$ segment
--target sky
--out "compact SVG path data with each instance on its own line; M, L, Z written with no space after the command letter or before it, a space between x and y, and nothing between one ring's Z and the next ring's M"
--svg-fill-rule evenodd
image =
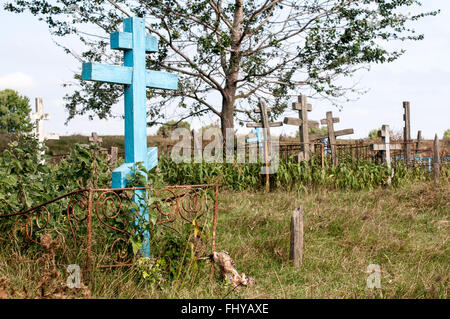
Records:
M420 129L425 139L432 139L436 133L442 138L444 131L450 128L450 0L425 0L421 10L426 11L441 9L441 13L435 17L427 17L414 24L414 30L425 35L424 41L403 42L400 46L407 51L399 60L389 64L372 65L370 72L360 72L356 78L358 82L358 88L369 91L357 100L343 103L341 111L326 100L310 100L314 110L309 114L309 119L316 120L324 119L326 111L333 111L333 116L340 118L340 122L334 125L336 130L353 128L356 133L347 138L364 138L372 130L387 124L397 133L403 129L403 101L409 101L411 105L411 134L414 139ZM124 124L122 119L90 120L85 116L79 116L64 125L68 114L64 106L64 95L71 92L61 84L72 81L74 73L81 70L80 63L57 46L49 32L46 24L30 14L14 14L0 9L0 90L11 88L30 98L33 110L35 97L43 97L45 113L50 113L50 120L45 122L45 132L63 135L81 134L88 135L95 131L100 135L123 135ZM283 126L272 130L272 134L295 134L296 127ZM217 117L207 117L202 120L195 120L190 124L195 128L212 123ZM123 104L118 104L113 108L114 114L123 114ZM147 134L154 134L157 128L149 128ZM242 128L237 132L244 133L249 129Z

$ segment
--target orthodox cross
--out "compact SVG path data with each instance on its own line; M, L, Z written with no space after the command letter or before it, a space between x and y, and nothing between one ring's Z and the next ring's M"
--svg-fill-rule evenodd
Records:
M59 134L49 133L44 133L44 125L43 120L50 120L50 114L44 113L43 108L43 98L35 98L35 112L30 114L30 120L35 121L36 125L36 137L38 140L41 147L45 140L59 140ZM42 151L38 156L39 161L44 164L44 160L42 159L44 152Z
M158 43L155 37L147 36L145 30L145 22L143 18L132 17L123 20L124 32L117 32L110 34L110 49L124 50L124 66L99 64L95 63L83 63L82 74L82 79L87 80L125 85L125 163L112 172L112 189L126 187L127 175L131 175L138 162L142 162L148 171L158 164L157 147L147 148L146 87L175 90L178 86L178 79L176 75L146 69L146 52L158 52ZM148 215L141 201L144 197L145 191L137 191L133 200L138 203L141 208L141 214L148 219ZM148 242L145 242L141 251L145 257L150 257L150 247Z
M261 123L247 123L247 127L256 128L263 128L264 154L265 169L266 181L266 189L268 192L270 187L269 172L269 167L270 155L269 153L271 149L270 138L271 140L270 131L270 127L278 127L284 124L281 122L269 122L268 117L268 113L272 110L267 107L264 101L260 101L258 106L260 107L254 111L261 114Z
M43 121L45 120L49 120L50 119L50 115L46 113L43 112L43 102L42 98L36 98L35 101L35 111L37 112L30 114L30 118L31 120L36 122L36 136L39 142L42 143L46 140L49 139L55 140L59 139L59 135L57 134L51 133L49 134L44 132L44 125Z
M391 145L390 140L393 135L391 130L389 129L389 125L383 125L381 129L381 130L378 131L378 137L382 137L382 143L380 144L371 144L370 146L372 151L378 151L382 152L383 163L384 161L389 169L390 167L391 169L391 150L401 150L402 146L399 144L392 144Z
M301 151L298 156L299 161L304 160L309 160L311 155L311 151L313 151L313 146L310 145L309 132L309 127L318 128L319 123L316 121L312 121L308 120L308 112L312 112L312 105L308 103L305 95L298 95L298 103L293 103L293 109L298 110L299 114L299 118L292 118L288 117L284 118L284 124L298 126L301 146L300 147Z
M95 132L93 132L89 138L89 142L91 142L96 145L99 146L100 146L102 142L102 138L98 136L99 135Z
M321 120L321 124L327 125L328 133L322 134L315 134L311 136L311 139L320 139L326 137L328 137L329 148L331 149L331 153L333 166L337 166L338 164L336 144L336 137L355 133L353 129L347 129L335 131L334 128L334 123L339 123L339 117L333 117L331 111L326 113L326 118Z
M133 17L123 20L124 32L115 32L110 35L110 43L111 49L124 50L124 66L97 64L99 63L83 63L82 79L94 81L121 84L125 85L125 163L113 171L112 188L121 188L126 186L126 176L131 173L131 168L138 162L142 162L148 171L157 165L157 148L147 148L147 136L146 131L147 127L146 114L146 87L175 90L178 86L178 80L176 75L146 69L146 52L158 52L157 38L145 35L145 19Z

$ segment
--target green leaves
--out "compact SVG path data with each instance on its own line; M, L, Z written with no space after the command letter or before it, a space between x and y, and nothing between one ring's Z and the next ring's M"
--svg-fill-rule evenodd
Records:
M142 246L143 242L141 237L137 235L133 235L130 237L130 241L132 245L133 254L136 255L138 254Z
M0 92L0 132L14 133L25 132L31 132L33 125L29 119L28 115L31 111L28 98L24 96L20 96L16 91L10 89L6 89Z
M414 33L409 24L439 12L423 12L412 16L402 13L408 9L420 5L421 1L409 0L387 1L383 0L275 1L246 0L241 5L233 0L223 2L200 0L190 1L156 0L141 1L121 0L116 4L131 15L148 16L148 31L159 36L159 53L147 56L147 68L175 72L179 77L180 89L170 94L151 94L149 111L150 123L161 123L170 113L166 107L172 100L187 110L179 117L200 116L210 112L222 118L227 127L238 121L245 121L257 100L257 96L264 96L276 111L276 115L285 111L291 94L298 94L298 89L311 88L312 92L333 99L355 91L340 84L341 77L351 77L356 71L373 63L386 63L394 61L402 54L403 50L387 50L387 41L398 40L422 40L424 35ZM122 11L108 1L70 0L63 1L33 0L28 1L8 0L5 9L17 13L27 11L46 21L52 33L59 36L76 35L87 50L81 55L83 60L107 63L121 63L122 53L108 51L108 43L102 38L117 30L124 16ZM69 120L79 114L87 114L91 117L107 118L112 116L111 108L123 94L123 88L116 85L84 82L77 73L75 78L81 88L76 88L66 97ZM217 94L222 97L222 111L208 101ZM89 24L99 30L92 36L85 33L85 29ZM67 53L71 54L70 48L64 48Z

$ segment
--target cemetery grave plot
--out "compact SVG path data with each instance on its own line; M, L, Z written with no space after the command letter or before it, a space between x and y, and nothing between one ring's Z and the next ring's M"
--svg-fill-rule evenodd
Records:
M88 139L90 145L84 148L93 152L94 161L85 164L95 169L95 159L103 152L109 152L111 169L111 188L98 188L94 186L75 190L39 204L29 205L25 188L18 192L15 204L5 198L0 198L1 210L0 221L10 225L12 243L21 249L40 247L46 250L61 250L46 262L65 264L75 261L82 265L87 283L96 279L91 276L95 269L114 269L164 261L160 265L165 272L182 279L179 288L198 266L197 262L218 259L218 255L230 257L226 252L217 253L221 247L231 246L240 259L255 251L265 256L265 260L252 260L254 268L293 263L293 268L313 270L333 268L327 255L320 255L327 247L319 249L313 261L303 251L305 232L319 235L314 244L319 246L326 242L330 246L337 242L342 250L348 250L347 244L354 247L363 239L358 237L362 222L373 217L361 214L356 217L350 214L355 207L335 208L325 194L317 193L318 198L309 198L309 209L316 209L315 223L304 224L304 206L291 207L294 200L305 188L298 188L296 193L283 194L283 187L289 187L276 172L269 172L269 162L274 155L270 128L285 124L299 127L299 143L281 145L281 156L292 170L293 177L302 169L312 181L319 176L327 180L334 190L340 187L334 174L349 175L349 162L356 163L352 171L356 176L362 169L357 161L369 161L377 164L381 177L376 186L392 185L397 164L401 162L407 167L414 167L425 159L420 130L416 142L411 139L409 102L403 102L405 127L402 141L393 141L389 125L385 124L378 133L379 142L342 143L336 138L355 133L352 128L338 130L333 126L341 121L329 111L320 123L327 126L327 133L311 134L309 128L318 128L319 122L307 119L312 107L305 95L300 95L292 107L299 112L298 118L287 117L281 122L269 122L270 107L261 99L255 113L260 113L260 122L246 124L256 130L256 139L247 140L245 151L257 150L263 154L260 165L265 169L242 172L242 167L231 163L232 168L239 177L265 176L258 190L265 188L264 199L246 202L250 207L242 207L237 198L245 202L247 197L262 195L256 192L245 194L227 193L223 197L231 208L222 207L223 211L233 211L224 218L228 223L227 241L217 242L219 210L219 184L196 184L155 187L145 185L152 175L165 174L163 165L173 165L168 158L162 159L157 147L148 147L146 112L146 87L170 90L178 89L177 75L146 69L146 53L159 52L156 38L146 35L144 18L125 18L123 31L110 34L110 49L123 51L124 65L83 64L82 80L123 85L125 98L124 163L116 168L122 154L116 146L109 150L101 147L103 139L95 131ZM438 193L431 206L441 202L446 185L439 183L448 176L448 171L442 172L448 157L441 154L439 141L436 135L433 145L431 158L434 182ZM48 119L48 114L43 114L42 99L36 100L36 112L30 116L37 124L37 139L40 144L57 136L43 133L42 121ZM271 173L281 193L275 201L271 192ZM325 220L320 214L321 209L329 209L340 218ZM287 211L292 213L289 237L282 217ZM232 266L228 272L242 281L246 280L244 275L239 275L230 258L227 263ZM289 259L282 247L290 236ZM345 201L352 202L361 194L353 193ZM405 251L415 250L405 244L396 243ZM406 207L402 213L410 219L414 219ZM345 193L336 192L334 200L345 197ZM323 201L328 202L329 207L313 206ZM275 274L285 297L286 292L276 272ZM297 273L288 268L289 276L298 278ZM339 261L349 269L352 264L345 260ZM350 233L346 233L349 220L353 223ZM229 149L222 146L221 151L227 157ZM127 183L134 177L141 177L133 180L135 188ZM388 235L382 234L384 241L391 243ZM369 257L373 246L370 240L366 243L370 248ZM438 207L435 214L441 218L442 213ZM308 292L313 297L314 283ZM211 266L211 284L215 267ZM447 221L435 219L434 223L438 224ZM352 250L348 255L358 254L358 250ZM145 171L143 175L137 173L141 168ZM271 207L264 206L272 200ZM181 175L190 175L185 170ZM371 235L378 234L376 228ZM300 278L305 282L312 279ZM307 220L309 211L305 210ZM218 169L219 178L222 171Z
M76 260L84 269L87 276L94 266L100 268L111 268L135 265L142 254L133 246L139 243L135 239L144 235L141 226L147 222L136 212L136 206L133 202L136 193L145 191L148 197L142 202L151 217L150 225L155 232L152 236L151 245L154 249L151 257L164 259L167 266L180 261L172 260L174 256L166 255L163 249L164 238L183 236L184 244L193 243L193 259L202 260L216 250L216 240L218 196L218 185L190 185L188 186L170 186L158 189L151 187L112 189L87 189L77 190L36 206L28 207L27 199L24 192L19 194L23 206L19 209L5 200L1 200L4 208L5 204L9 209L5 209L0 216L1 221L8 221L12 227L9 235L19 247L25 248L31 245L43 246L42 238L49 236L57 241L62 254L58 254L57 262L62 263ZM83 252L80 257L76 255L79 249ZM187 225L189 230L186 234Z

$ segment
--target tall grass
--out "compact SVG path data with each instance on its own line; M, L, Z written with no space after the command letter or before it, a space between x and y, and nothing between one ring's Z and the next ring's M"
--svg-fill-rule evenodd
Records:
M111 269L94 269L89 287L92 296L96 298L445 298L449 298L450 276L449 225L450 201L448 195L450 191L450 183L445 181L436 185L429 182L422 182L400 186L396 189L388 188L379 188L372 190L332 190L325 188L309 189L297 191L275 191L271 193L220 191L216 250L226 250L236 263L237 270L255 278L257 285L232 291L217 275L210 281L210 264L205 261L198 261L198 271L188 271L177 280L166 280L162 282L150 282L144 278L139 267ZM0 278L5 277L18 292L28 290L28 297L40 297L37 288L44 270L34 261L41 256L37 251L11 249L11 244L4 240L0 254ZM300 205L304 208L304 252L302 268L295 268L289 261L289 229L290 212ZM381 289L367 289L366 282L369 275L366 271L369 264L381 265ZM67 279L66 264L57 265L62 280Z
M277 173L271 175L272 188L277 188L293 190L306 187L328 187L340 189L369 190L386 184L392 172L386 167L367 160L357 160L350 158L342 159L337 167L333 167L327 159L323 168L318 158L313 158L312 162L298 162L294 157L279 162ZM217 183L228 189L237 191L250 190L258 190L263 187L264 175L260 173L263 163L211 163L207 162L195 163L175 163L165 156L161 156L158 167L158 174L161 174L164 181L169 184L196 184ZM409 167L399 162L393 165L392 185L396 187L408 182L416 182L430 179L431 175L424 169L420 167ZM443 167L443 178L448 178L448 168Z

